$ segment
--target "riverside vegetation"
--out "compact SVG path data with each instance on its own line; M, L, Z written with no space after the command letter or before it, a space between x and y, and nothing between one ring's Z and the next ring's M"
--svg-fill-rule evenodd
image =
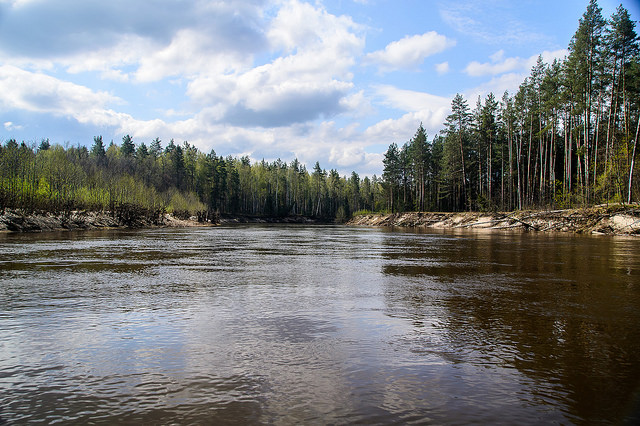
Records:
M514 96L505 91L499 101L492 92L470 109L467 101L460 93L454 97L443 131L430 139L421 123L411 140L401 145L392 143L384 155L384 171L381 177L340 176L337 170L325 171L317 161L311 171L298 161L251 162L249 158L221 157L211 150L207 155L186 141L177 145L172 139L164 148L160 139L136 145L130 135L124 136L121 144L104 145L102 136L94 137L93 146L62 146L45 139L39 144L7 140L0 148L0 209L28 215L34 212L48 212L70 216L77 211L106 212L124 225L163 222L166 212L178 218L197 218L202 222L217 221L220 216L233 215L272 217L312 217L328 220L347 221L354 213L428 211L434 212L554 210L614 203L630 204L640 196L636 159L637 141L640 131L640 52L634 21L622 6L606 21L596 1L591 0L570 43L567 57L546 65L541 56Z

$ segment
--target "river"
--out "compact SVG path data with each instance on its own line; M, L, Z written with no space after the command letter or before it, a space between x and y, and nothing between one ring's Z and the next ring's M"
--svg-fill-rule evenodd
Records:
M330 226L241 225L229 227L0 235L0 423L61 423L372 424L409 423L434 424L622 424L640 423L640 240L636 238L476 231L387 229Z

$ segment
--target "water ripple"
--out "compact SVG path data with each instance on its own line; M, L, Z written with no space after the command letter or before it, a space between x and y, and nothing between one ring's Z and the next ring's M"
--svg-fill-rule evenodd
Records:
M640 267L640 242L633 240L597 239L519 234L363 229L328 226L313 227L272 225L123 232L108 231L0 238L0 422L21 423L225 423L324 424L491 423L514 424L565 423L618 423L631 418L640 375L640 288L635 281Z

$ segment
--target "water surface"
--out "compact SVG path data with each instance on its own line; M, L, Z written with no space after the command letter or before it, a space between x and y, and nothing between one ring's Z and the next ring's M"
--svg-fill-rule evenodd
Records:
M631 238L489 232L422 231L316 226L253 225L213 228L4 235L0 239L0 423L179 423L366 424L411 423L453 424L628 423L640 422L640 240Z

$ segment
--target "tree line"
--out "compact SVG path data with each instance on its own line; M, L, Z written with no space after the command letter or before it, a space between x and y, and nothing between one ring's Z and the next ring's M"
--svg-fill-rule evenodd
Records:
M479 98L473 110L462 95L457 94L451 102L451 113L446 119L443 130L430 141L422 125L410 141L401 146L391 144L385 154L383 180L386 197L386 208L393 211L414 210L435 210L446 211L538 208L584 206L608 202L630 202L637 199L640 191L635 160L639 133L640 67L638 40L634 22L625 8L620 5L609 20L605 20L596 1L591 0L569 45L568 57L546 64L540 56L514 96L506 92L498 100L492 92L483 99Z
M125 135L120 145L112 142L106 147L101 136L96 136L91 147L52 145L46 138L38 146L10 139L0 146L0 209L17 208L32 211L62 212L82 209L103 211L138 210L151 216L166 212L173 213L181 217L197 216L203 220L221 214L267 216L275 217L297 215L331 219L346 220L357 210L375 210L383 208L385 198L381 180L374 176L361 179L355 171L349 177L341 176L334 168L328 172L317 163L311 171L296 159L288 163L279 159L272 162L263 161L252 163L248 157L218 156L213 149L207 155L187 142L176 144L173 139L164 147L159 137L148 143L135 144L131 136Z
M207 154L185 141L179 145L172 140L165 147L159 138L137 144L126 134L120 144L105 145L101 136L95 136L91 147L53 145L45 138L38 146L11 139L0 145L0 209L11 208L57 212L83 209L116 211L137 210L153 217L165 212L208 219L218 214L277 216L299 215L346 221L356 211L394 212L412 210L427 211L498 210L582 206L608 202L630 202L640 195L639 171L635 159L640 126L640 51L634 23L626 9L620 5L608 21L604 19L595 0L591 0L569 45L568 57L546 64L540 56L514 96L506 92L498 100L493 93L477 100L474 110L460 93L454 97L443 130L430 140L421 123L412 139L400 146L393 142L384 155L382 177L341 176L335 168L327 172L317 161L311 170L297 160L251 162L248 157L218 156L213 149Z

